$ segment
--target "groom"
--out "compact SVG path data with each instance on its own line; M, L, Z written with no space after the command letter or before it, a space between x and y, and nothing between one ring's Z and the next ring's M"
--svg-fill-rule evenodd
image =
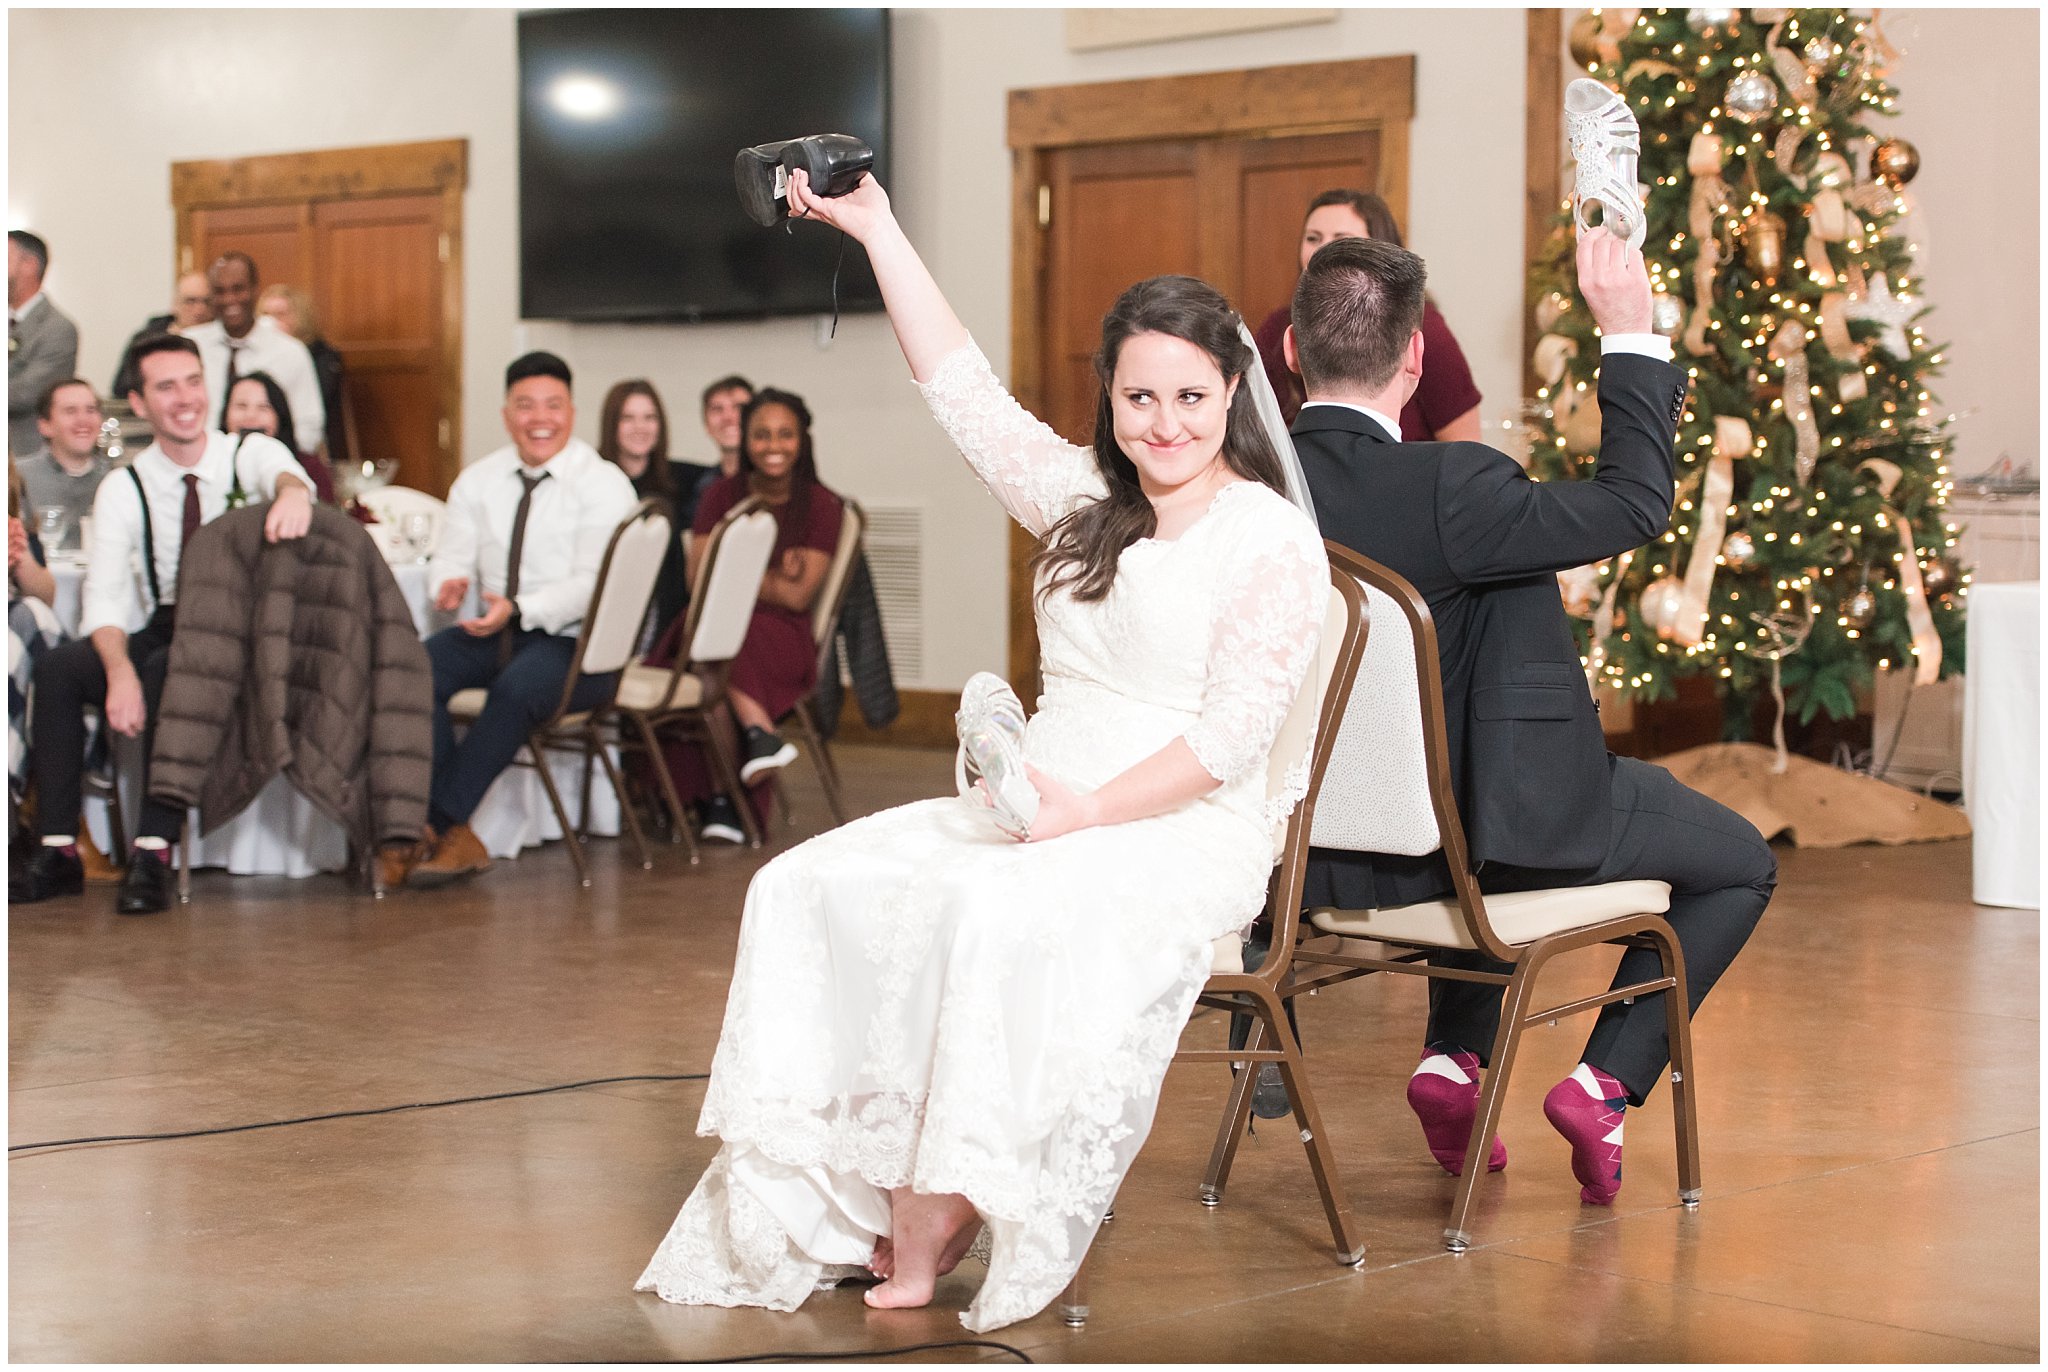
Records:
M1672 514L1675 430L1685 407L1686 375L1671 362L1671 342L1651 331L1651 289L1639 252L1599 229L1579 240L1578 286L1602 335L1600 458L1591 480L1536 483L1508 456L1479 443L1402 443L1396 418L1423 375L1423 260L1380 240L1338 239L1317 252L1299 280L1284 346L1288 363L1303 375L1307 400L1292 429L1324 535L1407 578L1427 601L1437 631L1452 774L1476 872L1487 892L1647 879L1671 883L1670 921L1683 949L1692 1006L1697 1008L1748 938L1774 890L1777 864L1751 824L1649 763L1608 754L1554 573L1611 557L1661 537ZM1550 1093L1545 1112L1569 1141L1585 1201L1610 1204L1620 1185L1621 1121L1626 1105L1641 1105L1670 1061L1661 993L1603 1007L1577 1070ZM1432 978L1426 1048L1407 1092L1438 1162L1459 1172L1500 1011L1501 987ZM1441 853L1419 858L1315 849L1310 856L1305 904L1349 909L1390 907L1445 897L1453 890ZM1635 948L1624 954L1616 985L1657 975L1655 952ZM1475 954L1442 953L1441 964L1505 971ZM1505 1146L1494 1140L1490 1169L1506 1165Z

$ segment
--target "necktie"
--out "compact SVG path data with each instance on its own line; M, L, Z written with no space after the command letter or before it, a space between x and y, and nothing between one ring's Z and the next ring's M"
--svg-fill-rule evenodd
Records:
M188 473L183 478L185 491L179 551L181 557L192 536L202 524L197 475Z
M504 595L508 601L516 601L519 587L524 538L535 490L550 475L544 472L535 477L523 473L517 473L524 488L513 521ZM509 620L501 632L500 663L510 659L517 624Z

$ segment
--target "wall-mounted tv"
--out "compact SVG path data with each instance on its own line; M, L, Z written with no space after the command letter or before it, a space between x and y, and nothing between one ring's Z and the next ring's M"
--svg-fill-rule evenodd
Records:
M526 318L592 321L684 321L830 312L841 235L817 225L764 229L744 215L733 184L733 157L744 146L823 132L855 134L876 149L876 174L888 183L889 23L886 9L590 9L522 14L518 21L521 266L521 308ZM863 251L849 240L836 286L842 310L878 310L880 295Z

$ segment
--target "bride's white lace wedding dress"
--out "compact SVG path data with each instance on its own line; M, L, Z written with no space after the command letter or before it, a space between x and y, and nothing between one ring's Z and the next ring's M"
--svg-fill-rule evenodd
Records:
M1316 649L1328 584L1327 558L1310 518L1263 484L1234 482L1178 540L1143 540L1124 551L1110 595L1091 605L1059 593L1041 602L1038 621L1046 688L1024 742L1031 763L1080 791L1098 787L1181 736L1221 786L1206 797L1161 816L1019 845L954 797L920 802L849 823L774 859L750 884L727 1011L697 1132L724 1142L636 1286L677 1302L795 1309L816 1286L859 1273L890 1226L888 1188L964 1194L985 1220L990 1241L988 1276L963 1321L986 1332L1041 1311L1068 1283L1149 1128L1162 1079L1210 962L1212 940L1249 924L1261 908L1274 855L1266 758ZM1035 534L1105 489L1088 450L1068 444L1013 402L971 342L948 356L922 390L934 414L1003 507Z

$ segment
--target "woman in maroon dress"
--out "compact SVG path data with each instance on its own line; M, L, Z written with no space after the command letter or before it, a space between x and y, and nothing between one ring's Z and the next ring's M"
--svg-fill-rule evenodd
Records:
M1480 436L1479 406L1481 397L1460 347L1433 301L1425 297L1422 331L1424 338L1423 374L1417 391L1399 417L1404 441L1477 441ZM1379 195L1341 188L1320 193L1309 206L1299 250L1302 267L1320 246L1337 238L1363 237L1405 246L1391 212ZM1286 419L1291 423L1304 400L1301 380L1284 362L1282 338L1291 321L1291 307L1283 305L1268 317L1254 335L1265 367Z
M770 388L757 392L742 411L739 471L710 485L698 504L688 566L693 585L705 537L734 505L749 495L758 497L776 517L778 534L744 643L730 667L728 696L739 731L740 773L758 817L766 819L772 773L795 759L797 750L775 732L776 722L816 688L818 655L810 614L839 539L844 506L817 478L808 409L800 396ZM744 837L733 798L715 793L697 749L681 746L667 749L671 773L683 799L700 799L703 837L740 843ZM671 660L678 645L666 640L651 661Z

